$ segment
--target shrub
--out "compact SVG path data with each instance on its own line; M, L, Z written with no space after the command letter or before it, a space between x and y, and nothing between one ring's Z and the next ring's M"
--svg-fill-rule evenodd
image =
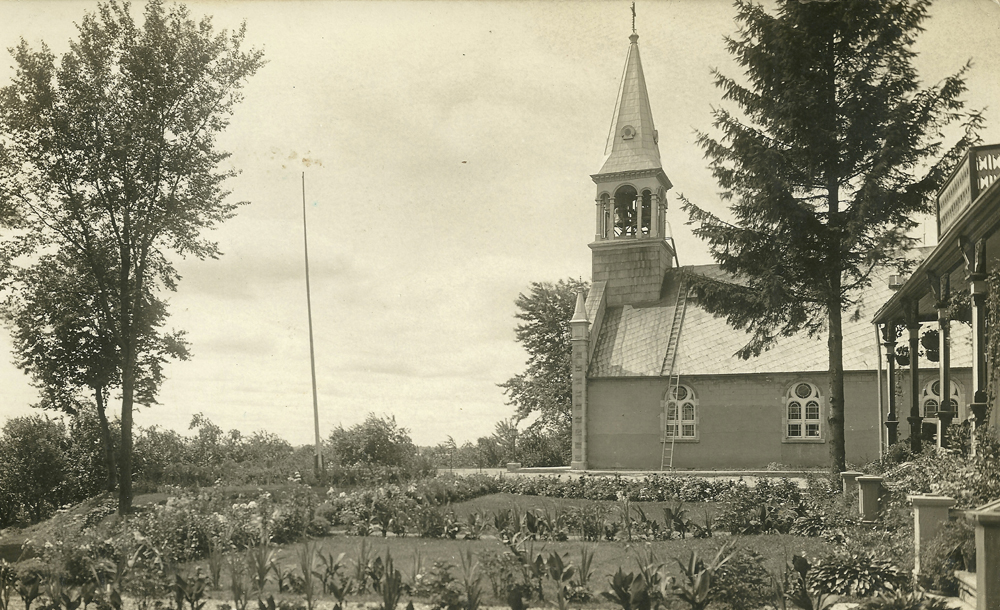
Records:
M921 549L921 571L919 581L919 585L951 595L958 595L958 582L953 575L955 570L976 571L975 529L966 521L961 519L945 524L939 533Z
M433 566L425 573L417 575L414 595L429 598L432 607L443 610L457 610L461 609L463 589L462 583L456 580L452 574L453 565L443 560L434 561Z
M772 588L770 576L765 566L765 558L749 546L734 552L726 563L715 572L713 591L718 607L724 610L754 610L767 606L772 597Z
M882 595L861 605L858 610L948 610L952 605L944 598L926 596L922 593L907 593L895 592L886 595Z
M832 594L866 597L899 590L909 583L910 577L888 560L880 559L866 552L852 554L832 555L825 558L812 568L810 575L814 587Z

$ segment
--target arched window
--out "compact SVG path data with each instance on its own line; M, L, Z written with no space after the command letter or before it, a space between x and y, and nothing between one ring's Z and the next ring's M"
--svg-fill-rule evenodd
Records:
M630 236L635 236L636 204L638 194L635 188L629 185L623 185L616 190L614 197L614 234L617 237Z
M685 385L679 385L675 388L669 388L664 397L664 409L661 414L663 437L666 441L675 436L679 439L695 440L698 436L698 400L692 389Z
M936 418L941 410L940 380L936 379L924 385L921 395L921 407L924 417L932 418ZM950 381L951 389L950 408L953 415L958 416L958 407L963 401L961 387L954 381Z
M790 387L785 396L784 403L785 435L786 439L812 439L817 440L822 438L822 416L824 401L818 387L811 383L805 382L797 382Z

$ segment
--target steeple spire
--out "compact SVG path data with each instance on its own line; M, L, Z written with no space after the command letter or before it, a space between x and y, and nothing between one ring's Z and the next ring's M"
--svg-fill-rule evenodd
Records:
M633 2L632 9L633 29L629 38L630 44L605 152L606 158L598 174L605 174L626 171L662 169L658 147L658 138L655 130L638 48L638 35L635 29L635 8Z

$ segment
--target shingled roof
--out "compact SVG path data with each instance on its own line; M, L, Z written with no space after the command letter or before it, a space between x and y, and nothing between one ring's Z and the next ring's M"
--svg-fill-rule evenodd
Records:
M724 318L716 317L702 309L695 298L689 298L677 348L676 367L681 376L794 372L824 372L828 370L827 334L810 338L806 333L780 339L774 347L755 358L744 360L733 355L750 339L744 331L733 329ZM670 375L669 366L665 363L677 294L678 272L668 271L666 297L651 305L608 307L605 311L590 366L589 377L625 377ZM863 296L860 317L854 322L846 315L843 323L844 343L843 350L845 371L874 371L878 362L875 330L870 316L893 294L887 283L889 271L878 273ZM971 367L971 334L966 324L952 323L952 368ZM724 280L731 279L715 265L685 267L685 271Z

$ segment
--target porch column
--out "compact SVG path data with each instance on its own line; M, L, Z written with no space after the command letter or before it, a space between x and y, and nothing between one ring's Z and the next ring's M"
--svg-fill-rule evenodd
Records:
M882 329L883 345L886 349L887 369L887 381L886 385L887 393L888 414L885 423L888 435L888 445L894 445L898 439L898 418L896 410L895 379L895 357L896 341L898 334L896 323L884 323Z
M912 453L919 453L922 448L921 436L922 432L922 417L920 411L919 351L919 338L921 325L919 321L917 300L908 300L903 303L904 314L909 335L909 353L910 361L909 366L910 388L910 413L907 419L910 426L910 445Z
M973 243L963 240L961 244L966 264L972 308L972 345L973 355L972 382L974 397L969 409L974 413L976 429L985 425L987 406L987 386L988 382L986 356L987 344L985 302L988 290L984 240L980 239Z
M936 300L939 336L939 369L940 403L938 409L938 418L940 422L940 431L938 435L938 447L947 447L947 432L955 414L951 410L950 349L949 348L950 338L949 302L950 298L950 278L948 272L937 275L931 272L929 276Z

